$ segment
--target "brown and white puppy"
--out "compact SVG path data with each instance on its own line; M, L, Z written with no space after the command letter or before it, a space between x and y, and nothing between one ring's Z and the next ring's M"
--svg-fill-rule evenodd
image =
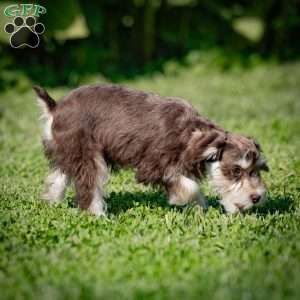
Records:
M265 194L265 187L260 177L260 171L268 169L262 157L260 147L251 139L240 135L229 133L202 116L188 103L180 99L172 97L162 97L158 95L134 90L119 85L97 85L93 86L84 86L72 91L59 102L55 102L43 88L34 87L43 113L44 129L43 142L46 155L50 162L50 172L46 180L43 198L50 203L56 203L63 199L65 187L71 179L74 183L79 206L95 215L105 215L106 206L103 196L103 189L108 177L108 167L114 164L135 169L138 182L162 186L167 191L170 205L184 205L195 200L205 208L206 202L198 187L198 180L207 174L216 189L222 196L221 203L229 214L245 210L262 201Z

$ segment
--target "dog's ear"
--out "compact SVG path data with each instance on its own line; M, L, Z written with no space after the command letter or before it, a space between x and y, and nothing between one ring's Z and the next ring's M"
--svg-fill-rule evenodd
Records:
M194 132L189 144L187 151L188 156L194 160L199 162L204 161L216 161L221 160L222 155L226 142L226 133L215 130L208 131L204 132L198 130Z
M221 160L223 152L226 142L226 134L222 132L211 132L213 133L208 133L204 139L203 140L203 145L206 144L206 150L205 148L201 155L203 159L203 160L212 162Z
M260 157L258 159L256 164L259 169L263 171L269 172L269 168L265 159L260 155ZM253 142L255 146L259 153L259 154L263 153L263 151L259 143L254 139L253 138Z
M269 168L265 160L263 159L259 159L257 163L258 164L256 164L259 169L260 170L264 171L269 172Z
M257 160L256 162L256 166L258 169L259 170L269 172L269 168L266 161L262 155L260 155Z
M252 139L252 140L256 148L259 152L263 152L260 144L253 138Z

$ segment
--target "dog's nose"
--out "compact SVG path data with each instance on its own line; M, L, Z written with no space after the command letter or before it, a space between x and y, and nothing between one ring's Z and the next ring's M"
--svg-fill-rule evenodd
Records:
M261 197L259 194L251 194L250 197L251 200L254 204L259 202L259 201Z

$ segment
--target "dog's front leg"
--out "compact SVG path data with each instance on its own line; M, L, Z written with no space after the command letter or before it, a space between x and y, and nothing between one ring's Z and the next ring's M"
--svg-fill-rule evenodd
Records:
M168 186L169 202L171 205L175 205L182 206L192 202L195 201L201 206L206 209L207 208L207 204L205 198L200 191L197 182L185 176L182 175L177 178L170 184Z

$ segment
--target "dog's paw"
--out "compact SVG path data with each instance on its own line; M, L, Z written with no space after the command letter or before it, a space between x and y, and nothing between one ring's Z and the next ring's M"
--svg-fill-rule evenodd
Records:
M22 17L19 16L14 19L13 23L9 23L5 25L4 29L6 33L11 34L10 39L10 43L13 48L18 48L27 46L31 48L36 48L39 44L40 40L39 36L44 32L45 28L42 23L36 23L35 17L29 16L24 20Z
M89 213L97 217L105 217L107 216L106 212L107 210L107 206L104 200L93 200L91 204L88 209L87 209Z
M220 204L222 205L224 210L227 215L235 215L239 213L240 213L240 209L235 205L229 201L221 200L220 199Z

